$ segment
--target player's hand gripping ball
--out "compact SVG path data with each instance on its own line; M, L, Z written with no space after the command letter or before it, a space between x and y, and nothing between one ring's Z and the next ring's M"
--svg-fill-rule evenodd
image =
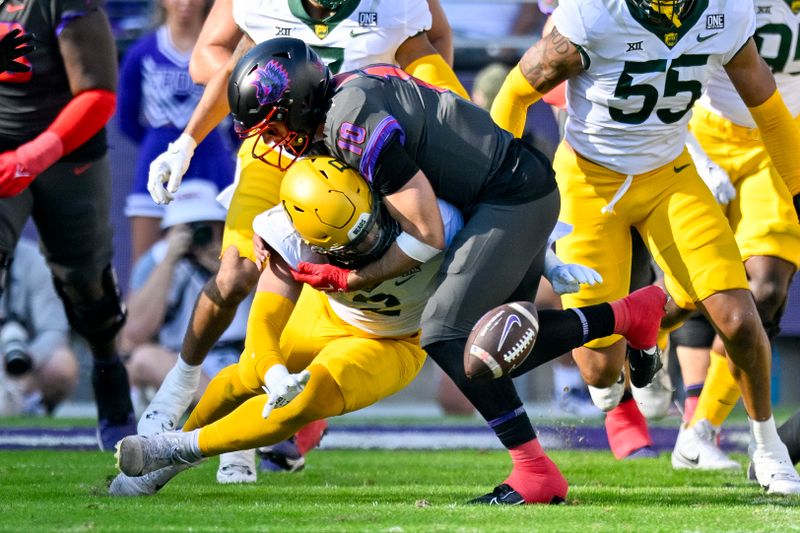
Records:
M530 302L513 302L496 307L482 316L472 330L468 338L464 355L465 374L471 379L496 379L509 374L523 363L530 353L536 340L539 329L538 315L534 304Z

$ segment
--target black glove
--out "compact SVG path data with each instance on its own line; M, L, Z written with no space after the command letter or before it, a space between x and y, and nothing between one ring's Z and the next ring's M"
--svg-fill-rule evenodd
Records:
M7 33L0 38L0 72L10 71L11 72L22 73L30 71L30 66L14 60L22 56L31 52L36 48L32 45L33 35L29 33L22 34L21 30L17 28Z

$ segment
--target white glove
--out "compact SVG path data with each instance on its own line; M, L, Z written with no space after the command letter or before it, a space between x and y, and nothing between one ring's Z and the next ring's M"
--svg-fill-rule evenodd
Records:
M706 154L697 140L691 132L687 135L686 144L687 148L695 164L698 174L710 190L718 203L722 205L726 205L736 197L736 190L731 181L727 172L709 158Z
M266 419L270 414L274 408L279 408L287 405L303 391L310 378L310 372L306 370L296 374L290 374L285 366L280 364L275 364L265 374L263 390L268 394L268 399L262 412L262 416Z
M183 132L178 139L168 145L168 149L151 162L149 169L148 182L148 191L156 204L167 204L174 199L174 195L180 185L183 176L187 170L197 144L195 139ZM164 183L168 183L165 190Z
M578 292L581 284L594 285L602 282L602 278L599 273L588 267L576 264L565 264L557 257L555 253L548 249L545 260L545 264L544 275L551 284L555 293L559 295Z

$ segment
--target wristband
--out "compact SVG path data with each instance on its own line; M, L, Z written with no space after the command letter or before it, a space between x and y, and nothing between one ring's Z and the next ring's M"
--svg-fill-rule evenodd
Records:
M406 232L402 232L396 239L396 243L404 254L413 259L422 263L426 262L439 254L442 250L429 245L417 239Z

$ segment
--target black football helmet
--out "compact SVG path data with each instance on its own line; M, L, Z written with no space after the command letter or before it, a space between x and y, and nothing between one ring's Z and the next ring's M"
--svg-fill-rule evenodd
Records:
M680 27L682 19L686 17L691 11L695 2L694 0L626 0L631 10L635 10L639 16L658 29L665 31Z
M322 122L333 90L333 80L331 72L316 53L304 41L294 38L274 38L258 44L240 59L232 72L228 86L228 99L236 131L243 139L270 133L270 123L279 122L284 124L289 133L267 147L265 151L258 153L259 139L253 144L253 156L267 163L285 170L293 163L294 158L304 154ZM291 155L285 165L281 157L284 151ZM278 158L266 159L267 154L278 151Z

